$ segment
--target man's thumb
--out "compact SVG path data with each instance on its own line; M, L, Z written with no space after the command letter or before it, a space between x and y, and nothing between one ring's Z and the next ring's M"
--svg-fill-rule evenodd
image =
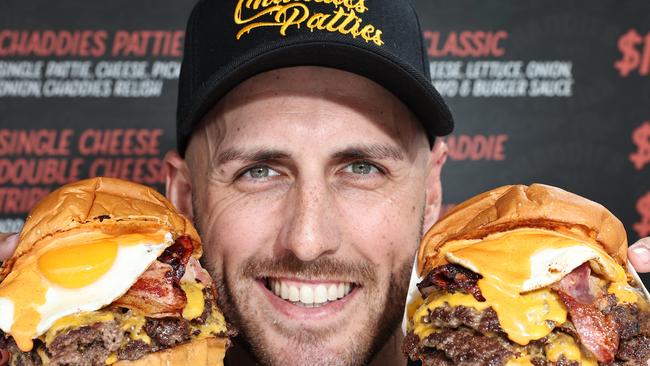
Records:
M650 272L650 237L646 237L639 240L633 245L629 247L628 252L628 256L630 261L638 273L639 272Z
M0 261L5 261L11 257L18 243L18 234L0 234Z

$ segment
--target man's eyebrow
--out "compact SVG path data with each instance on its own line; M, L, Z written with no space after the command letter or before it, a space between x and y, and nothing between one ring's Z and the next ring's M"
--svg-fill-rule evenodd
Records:
M383 159L404 160L404 154L402 150L396 147L390 145L376 144L371 144L369 145L360 145L347 148L334 154L333 157L339 159L376 159L378 160Z
M230 148L219 153L216 160L218 166L233 161L260 162L272 160L285 159L289 157L289 154L278 150L263 148L248 150L243 150L235 148Z

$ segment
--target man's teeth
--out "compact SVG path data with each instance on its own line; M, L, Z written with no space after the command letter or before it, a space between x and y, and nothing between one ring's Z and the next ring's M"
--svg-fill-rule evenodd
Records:
M275 295L283 299L299 304L297 305L311 306L318 305L337 300L347 295L351 292L352 287L350 283L326 284L313 285L305 284L297 285L293 283L289 283L278 280L269 279L269 289L273 291Z

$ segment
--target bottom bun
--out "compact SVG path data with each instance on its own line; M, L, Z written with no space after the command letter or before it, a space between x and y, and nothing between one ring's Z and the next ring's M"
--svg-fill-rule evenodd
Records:
M197 340L150 354L140 359L132 361L119 361L113 364L113 366L165 366L182 365L205 366L223 366L223 361L229 341L225 338L217 338L211 337Z

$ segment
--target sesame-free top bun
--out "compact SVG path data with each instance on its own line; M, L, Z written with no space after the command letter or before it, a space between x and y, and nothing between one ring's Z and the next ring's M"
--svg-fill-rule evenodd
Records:
M444 258L436 258L441 248L449 241L461 239L479 239L493 233L528 227L552 230L581 239L587 239L598 242L617 262L625 267L627 252L627 237L622 223L614 215L601 205L585 198L556 187L540 184L526 185L511 185L500 187L478 195L458 205L437 222L424 236L418 254L418 273L422 276L436 266L444 262Z
M119 361L111 366L168 366L181 365L204 366L223 366L223 361L228 343L228 339L222 338L209 337L209 338L195 340L188 343L183 344L147 355L137 360L131 361Z
M150 230L165 229L172 233L174 239L182 235L189 236L194 246L193 255L198 258L202 255L201 241L196 230L188 219L177 212L173 205L162 195L152 188L132 182L114 178L99 177L79 181L63 186L48 195L33 208L27 218L19 237L19 243L12 258L5 263L0 271L0 281L9 273L15 260L42 243L47 244L47 238L60 237L76 233L95 230L118 234L123 233L135 233Z

